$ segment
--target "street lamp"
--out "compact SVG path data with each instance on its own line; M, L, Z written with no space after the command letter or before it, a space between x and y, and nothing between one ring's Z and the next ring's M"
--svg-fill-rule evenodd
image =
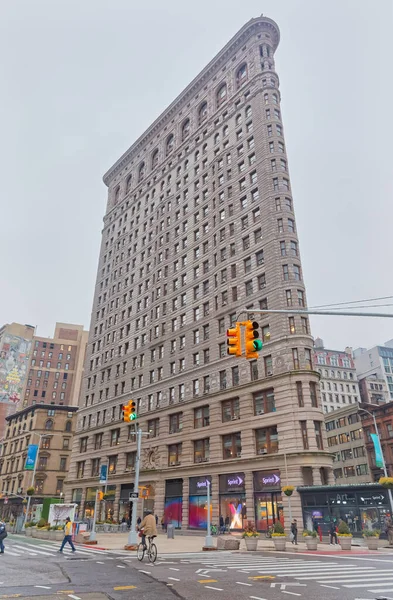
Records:
M385 459L378 428L376 419L375 414L363 408L359 408L359 412L364 412L371 416L374 424L375 432L378 438L380 450L381 452L382 466L384 473L384 477L388 477ZM392 490L388 487L388 491L390 506L390 511L391 517L393 512L393 501Z

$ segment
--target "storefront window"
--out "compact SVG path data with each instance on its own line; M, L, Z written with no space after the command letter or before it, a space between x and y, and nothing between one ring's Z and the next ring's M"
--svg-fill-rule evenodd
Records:
M220 515L224 520L225 525L229 529L243 529L247 518L246 500L245 491L245 478L244 473L236 473L232 474L219 475L220 495Z
M166 480L165 496L164 517L165 525L172 524L177 528L181 528L182 520L182 493L183 483L182 479Z

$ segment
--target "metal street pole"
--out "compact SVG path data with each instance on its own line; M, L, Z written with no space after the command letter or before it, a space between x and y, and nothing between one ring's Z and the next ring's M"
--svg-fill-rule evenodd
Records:
M99 491L97 488L95 496L95 502L93 519L92 528L90 534L89 541L96 541L96 533L95 529L96 523L97 503L97 499Z
M128 537L128 545L137 545L136 519L137 519L136 515L138 503L139 489L139 482L140 460L141 447L142 433L142 429L138 428L136 435L137 437L137 449L135 465L134 493L138 494L137 498L132 498L131 501L133 502L132 509L131 525Z
M289 485L288 475L287 460L287 456L285 452L284 455L285 468L286 476L286 484ZM291 497L287 495L288 501L289 516L290 522L292 522L292 518L291 501Z
M207 484L207 534L205 538L205 546L206 548L210 548L214 546L212 537L211 532L211 528L210 507L210 482L207 478L206 480Z
M383 448L378 428L376 419L375 414L365 409L361 408L359 412L364 412L368 414L372 417L374 424L375 431L378 437L380 449L381 449L381 455L384 474L385 477L388 477L388 473L387 471ZM392 490L388 487L388 493L390 505L390 516L393 517L393 501Z
M39 442L35 459L34 464L32 479L32 487L34 487L34 482L36 471L41 441L43 435L33 432L33 436L34 434L39 436ZM22 529L23 530L25 530L25 524L26 524L30 508L31 498L29 494L26 509L26 516L23 522Z

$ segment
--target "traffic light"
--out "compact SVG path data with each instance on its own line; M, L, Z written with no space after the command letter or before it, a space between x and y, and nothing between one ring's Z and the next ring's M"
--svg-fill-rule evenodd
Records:
M131 421L136 420L137 416L136 411L136 402L132 400L129 402L130 408L130 416L129 420Z
M102 501L103 499L104 493L102 491L98 491L97 494L97 499L98 501Z
M130 422L131 418L131 409L130 402L126 403L128 404L123 405L122 409L123 413L123 421L126 422Z
M227 351L228 355L234 355L239 357L242 355L241 340L241 332L240 323L236 322L235 327L228 329L226 333L227 335L227 343L228 347Z
M258 328L259 330L259 324L254 321L245 321L245 355L247 359L258 359L258 352L256 351L262 350L263 345L262 340L258 339L259 335Z

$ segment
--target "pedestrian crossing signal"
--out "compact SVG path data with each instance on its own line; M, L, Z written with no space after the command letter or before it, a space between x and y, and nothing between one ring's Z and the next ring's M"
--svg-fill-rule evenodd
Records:
M262 350L263 346L262 340L259 337L259 324L254 321L245 321L245 355L247 359L257 359L259 355L257 351Z

